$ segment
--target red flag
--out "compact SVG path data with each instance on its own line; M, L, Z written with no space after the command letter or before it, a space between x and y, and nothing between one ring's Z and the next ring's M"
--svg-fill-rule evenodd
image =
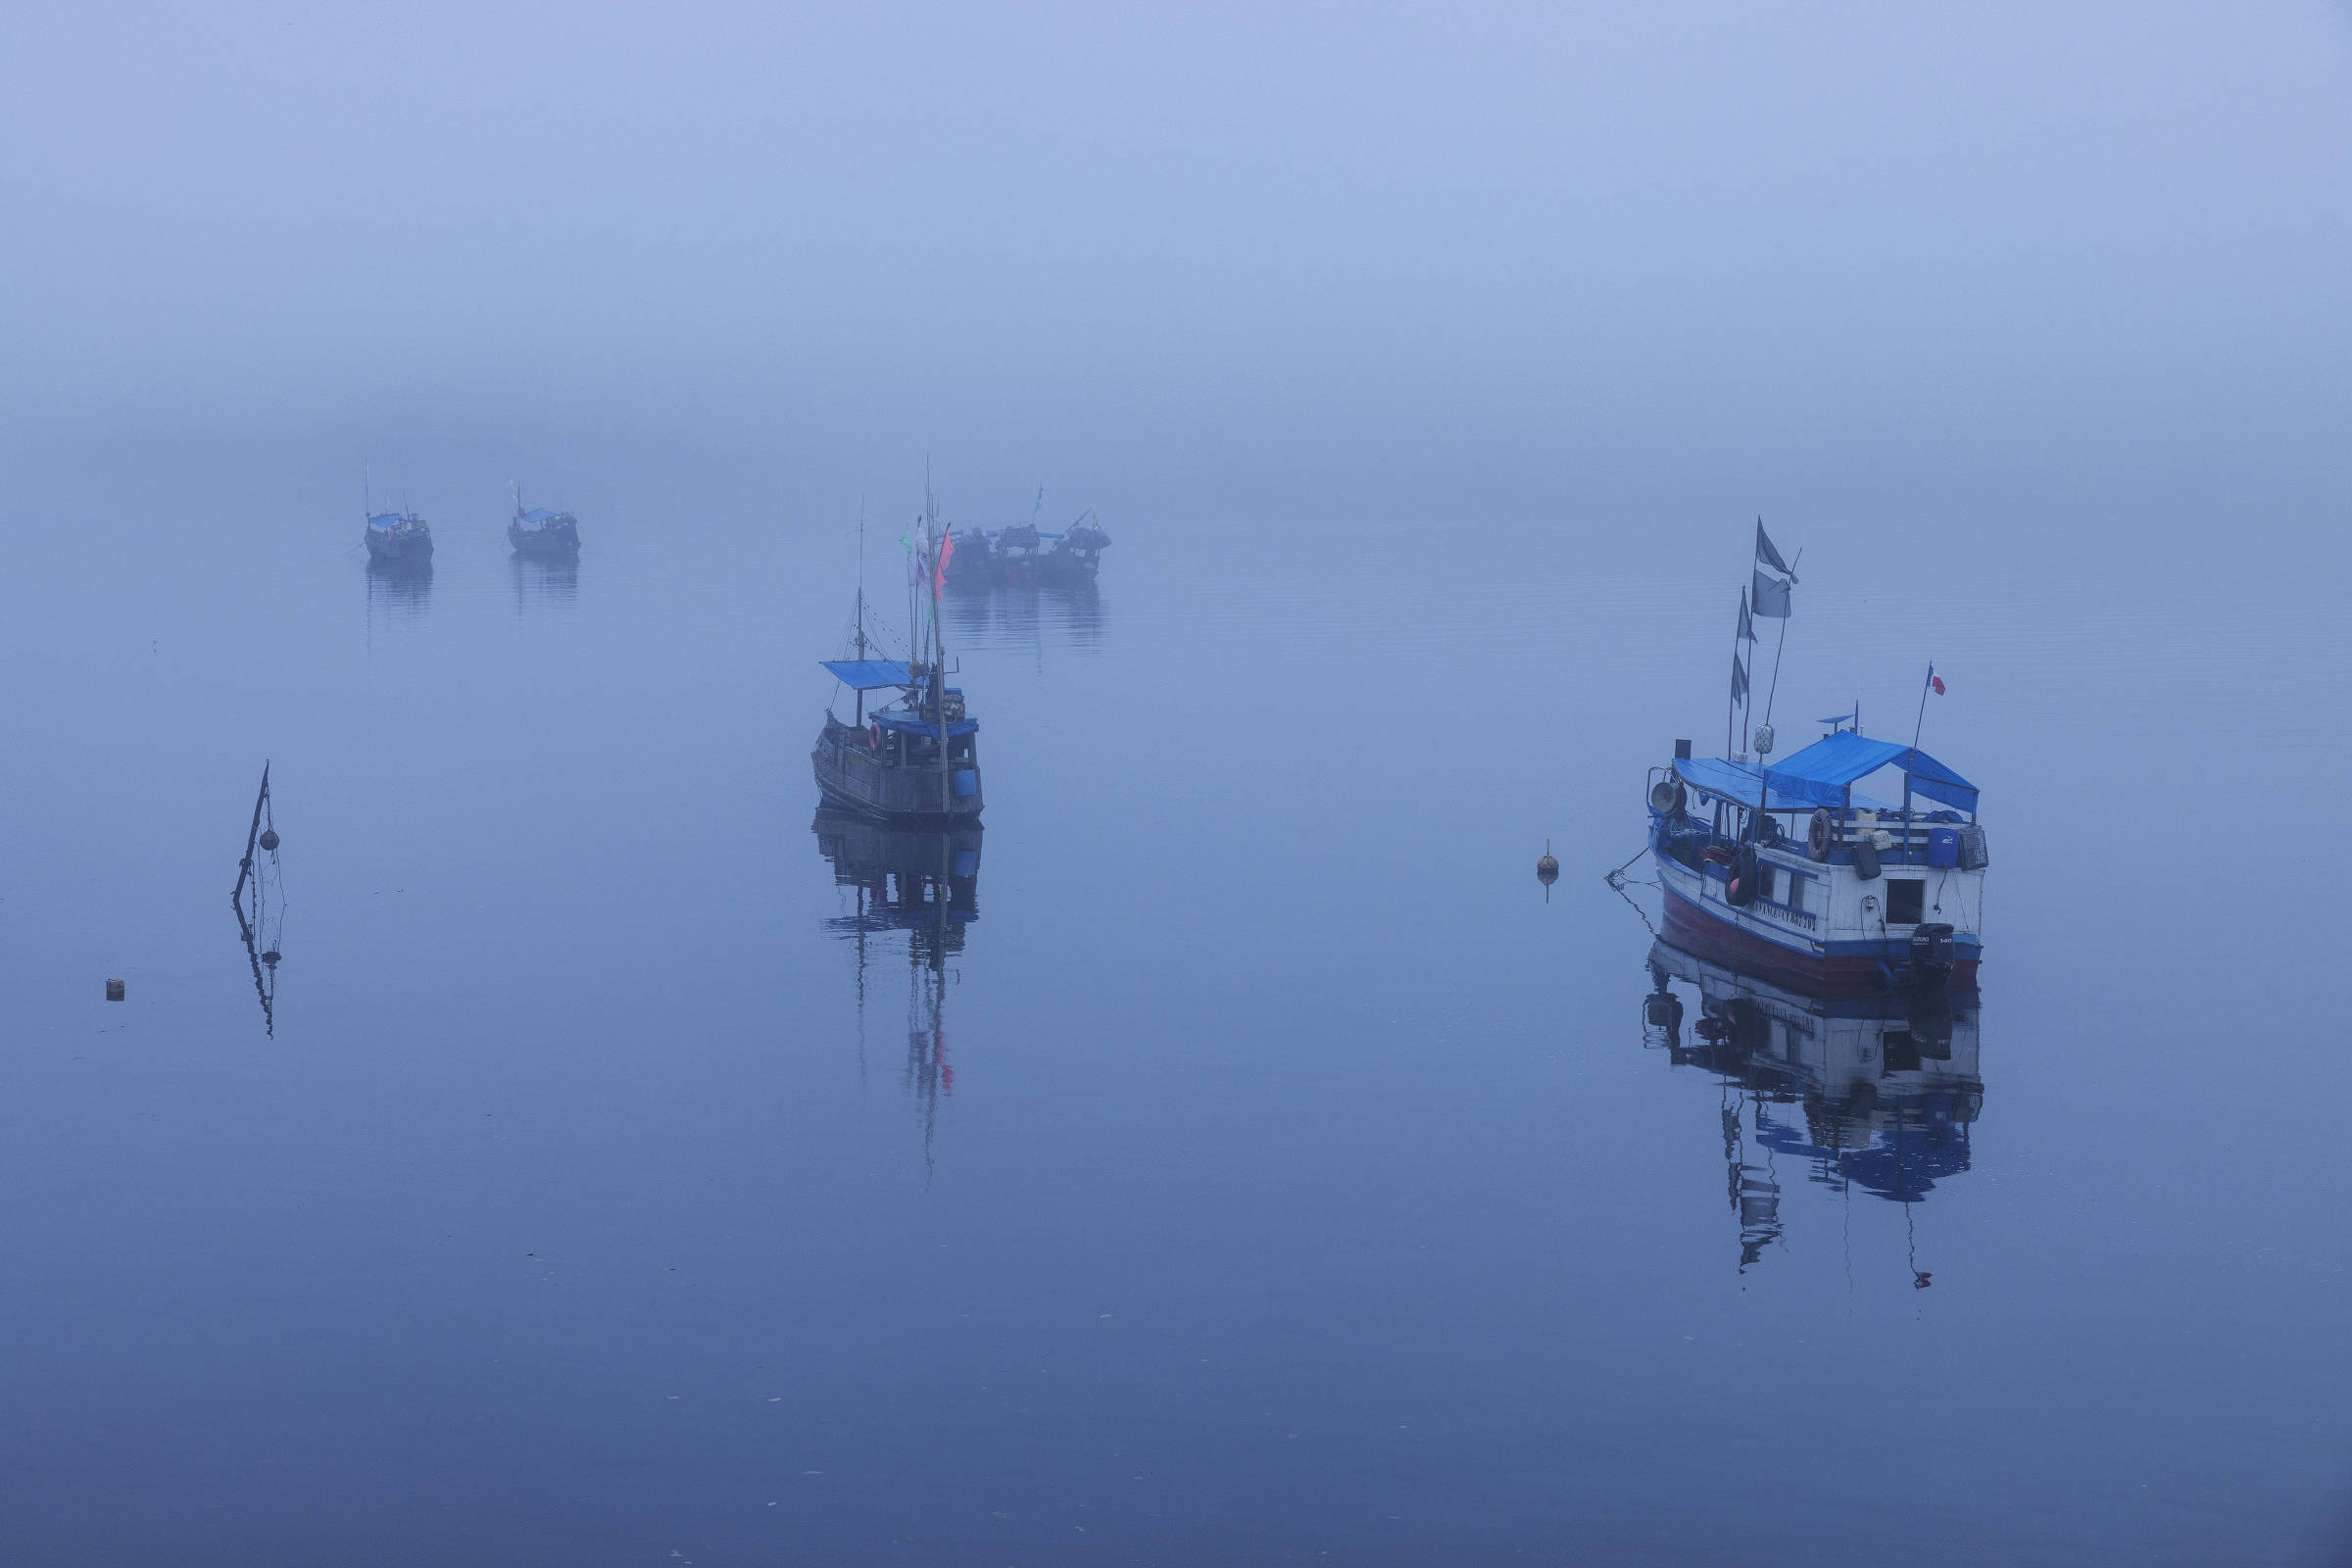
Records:
M937 571L935 579L935 588L944 591L945 578L955 548L953 533L951 528L945 534L941 541L937 561Z
M1939 676L1930 675L1930 686L1936 695L1945 695L1945 686Z

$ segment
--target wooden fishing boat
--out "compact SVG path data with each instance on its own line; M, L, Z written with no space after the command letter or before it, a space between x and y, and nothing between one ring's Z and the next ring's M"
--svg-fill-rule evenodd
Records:
M428 523L415 513L402 512L370 514L367 517L364 538L370 560L390 565L420 565L430 562L433 552L433 543Z
M978 821L984 803L977 753L978 722L968 712L962 689L945 684L950 673L938 602L955 550L951 535L935 528L925 534L916 564L933 603L928 631L918 640L912 662L868 659L862 587L858 599L855 659L819 662L857 699L853 721L844 724L829 707L811 757L815 780L826 802L846 809L883 818L953 823ZM869 711L867 694L894 691L896 698Z
M576 556L580 548L575 515L569 512L543 508L524 511L517 490L514 513L508 525L508 535L512 550L517 554L551 559Z

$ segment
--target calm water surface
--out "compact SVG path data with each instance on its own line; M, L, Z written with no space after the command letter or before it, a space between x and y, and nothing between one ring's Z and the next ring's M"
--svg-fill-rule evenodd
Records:
M917 905L940 846L816 822L808 760L857 579L855 532L835 517L671 516L638 499L584 507L576 572L510 562L495 496L432 507L441 551L429 584L370 577L351 518L199 510L153 526L129 508L10 519L7 984L0 1500L12 1561L572 1564L2338 1561L2348 1535L2341 956L2322 909L2332 874L2292 827L2343 756L2342 560L2193 564L2051 518L1985 528L1957 571L1947 534L1775 518L1806 555L1775 715L1788 738L1860 698L1871 733L1906 735L1923 662L1946 675L1924 741L1984 786L1993 853L1977 1065L1983 1099L1920 1149L1822 1157L1800 1094L1776 1103L1644 1037L1654 890L1601 879L1641 847L1642 772L1685 735L1713 748L1745 528L1628 515L1352 532L1350 518L1119 516L1100 587L956 596L948 624L982 729L990 811L980 843L949 847L948 920ZM280 833L274 1009L266 1020L228 897L264 759ZM1565 870L1547 900L1531 870L1547 838Z

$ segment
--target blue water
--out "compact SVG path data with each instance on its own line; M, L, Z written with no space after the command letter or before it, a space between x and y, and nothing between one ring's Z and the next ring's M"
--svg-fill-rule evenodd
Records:
M2352 1542L2352 1407L2343 1386L2345 1066L2327 798L2344 754L2343 560L2116 552L2127 519L2001 518L1953 536L1861 519L1773 519L1806 553L1776 701L1784 737L1861 699L1868 732L1908 737L1924 662L1945 675L1923 743L1984 786L1990 844L1978 1112L1960 1156L1907 1202L1778 1154L1779 1235L1743 1265L1722 1114L1804 1126L1643 1040L1654 889L1602 882L1642 846L1642 777L1683 735L1715 749L1747 522L1617 513L1506 525L1120 512L1099 588L956 597L947 622L981 731L990 810L965 911L946 939L880 919L820 851L808 760L858 569L849 511L665 513L648 489L575 501L586 545L575 575L508 561L497 504L426 506L441 546L429 587L369 577L353 519L210 499L164 524L108 503L14 518L0 627L12 681L0 905L12 1027L1 1117L0 1511L13 1562L214 1564L2324 1562ZM275 995L266 1021L228 895L264 760L273 776ZM1564 871L1547 896L1532 872L1547 839Z

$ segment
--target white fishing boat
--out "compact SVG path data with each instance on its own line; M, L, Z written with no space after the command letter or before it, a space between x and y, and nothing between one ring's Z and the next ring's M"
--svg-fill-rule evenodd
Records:
M1776 762L1769 695L1766 715L1751 731L1755 753L1694 758L1690 740L1677 740L1673 762L1650 769L1646 792L1652 856L1664 893L1667 933L1677 943L1726 957L1745 969L1818 988L1867 992L1899 984L1975 983L1983 952L1983 890L1988 856L1976 786L1916 745L1880 740L1859 733L1859 711L1830 720L1832 733ZM1742 594L1732 679L1735 736L1740 704L1753 719L1750 683L1740 646L1754 643L1754 618L1781 618L1784 644L1793 576L1759 524L1753 585ZM1931 664L1920 701L1943 689ZM1884 797L1863 792L1884 778Z

